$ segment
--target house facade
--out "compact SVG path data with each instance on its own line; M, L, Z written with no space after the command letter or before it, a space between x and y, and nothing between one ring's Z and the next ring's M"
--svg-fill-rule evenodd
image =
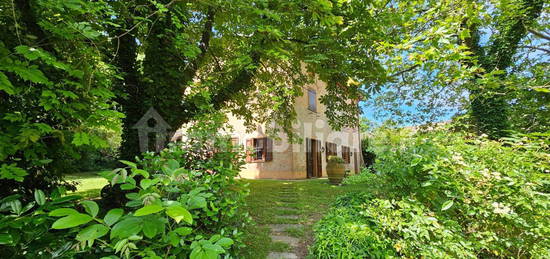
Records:
M301 143L291 143L283 132L276 138L272 138L265 133L265 125L258 125L257 129L251 132L247 130L243 121L229 115L229 123L233 129L230 133L233 144L247 149L246 163L240 174L242 178L255 179L301 179L323 177L327 176L326 168L328 155L337 155L344 159L346 169L353 173L359 172L362 161L360 142L360 135L358 127L354 128L344 128L339 131L332 130L325 114L326 108L318 99L326 93L326 83L318 80L313 83L303 86L303 95L295 99L295 107L297 115L297 121L292 130L302 139Z

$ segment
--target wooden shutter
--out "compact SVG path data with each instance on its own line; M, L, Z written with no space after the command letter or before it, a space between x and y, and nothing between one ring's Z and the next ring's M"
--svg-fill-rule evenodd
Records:
M350 163L350 148L346 146L342 146L342 156L343 160L347 163Z
M272 161L273 159L273 140L269 138L265 138L265 157L265 161Z
M246 162L252 162L252 154L254 147L254 139L247 139L246 142Z
M317 158L317 168L316 177L322 177L322 159L321 148L322 142L319 140L317 140L316 150Z
M328 159L331 154L331 147L330 142L325 142L325 152L326 160L328 163Z

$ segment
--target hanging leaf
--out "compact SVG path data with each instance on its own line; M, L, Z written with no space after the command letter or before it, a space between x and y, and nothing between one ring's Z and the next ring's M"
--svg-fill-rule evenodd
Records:
M441 210L443 211L447 210L453 206L454 202L451 200L449 200L444 203L443 204Z
M15 89L13 85L11 83L8 78L4 73L0 72L0 90L1 90L11 95L14 95L15 93Z
M36 190L34 193L35 201L36 201L39 206L40 204L40 206L45 204L46 200L44 192L41 190Z
M182 220L183 220L189 224L192 224L193 221L192 216L189 211L182 207L177 205L173 206L171 206L167 208L166 209L166 214L172 218L178 223Z

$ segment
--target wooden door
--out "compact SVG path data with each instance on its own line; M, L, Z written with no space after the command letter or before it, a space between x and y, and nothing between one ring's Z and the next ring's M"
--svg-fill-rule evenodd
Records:
M307 174L307 178L312 178L313 176L313 164L312 147L312 143L311 139L307 138L306 139L306 162Z
M321 142L318 140L306 138L306 154L307 176L309 178L318 177L322 177L322 161L320 149L321 147Z

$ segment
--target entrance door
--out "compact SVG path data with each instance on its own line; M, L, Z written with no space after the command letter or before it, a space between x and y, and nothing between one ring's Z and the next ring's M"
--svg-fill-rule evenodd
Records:
M321 177L322 175L322 162L320 149L321 147L321 142L318 140L306 138L306 153L307 175L308 178Z

